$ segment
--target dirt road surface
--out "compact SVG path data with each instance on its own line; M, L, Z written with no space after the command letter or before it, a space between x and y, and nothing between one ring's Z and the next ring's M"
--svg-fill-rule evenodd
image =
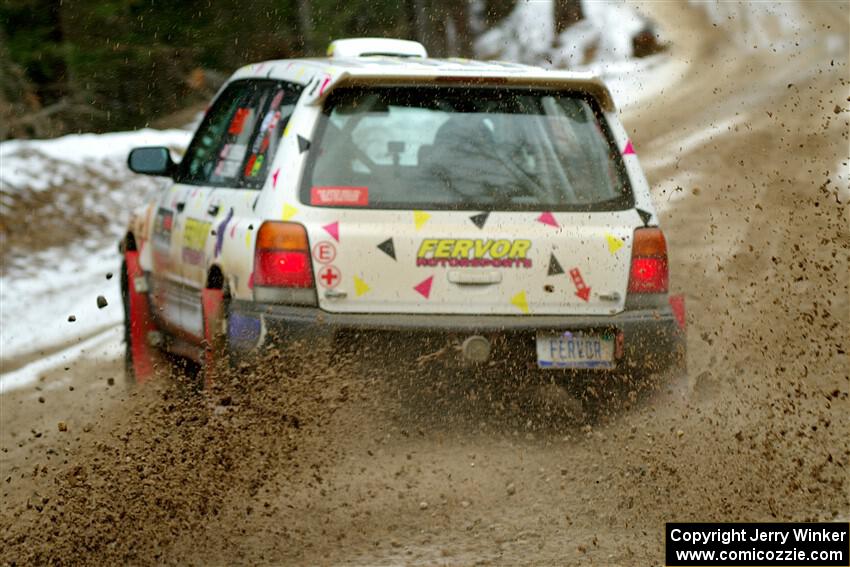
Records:
M849 198L835 180L849 158L848 3L801 3L807 32L791 38L792 48L773 51L769 34L746 46L699 10L680 3L648 3L641 7L667 31L679 80L623 117L652 184L670 246L674 289L688 296L688 376L670 377L657 393L632 407L583 424L572 422L496 387L507 378L494 371L467 382L452 373L400 372L348 358L328 365L323 355L295 364L273 356L262 373L239 372L203 395L176 379L133 390L124 389L120 364L78 364L46 375L38 388L3 394L0 439L0 564L555 564L644 565L661 563L665 521L762 521L847 519L850 514L850 356Z

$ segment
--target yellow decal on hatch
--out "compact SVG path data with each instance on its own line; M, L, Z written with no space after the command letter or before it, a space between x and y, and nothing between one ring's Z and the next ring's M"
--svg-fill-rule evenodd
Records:
M355 290L356 296L359 297L368 292L370 288L366 282L354 275L354 280Z
M423 211L413 211L416 230L420 230L430 218L432 216L428 213Z
M528 268L532 267L532 261L527 256L532 243L526 239L444 239L431 238L422 240L417 255L417 266L430 267L438 266L447 267L519 267Z
M517 308L524 313L529 313L529 308L527 302L525 290L512 297L511 302Z
M288 204L284 204L282 211L282 220L287 221L291 219L298 213L298 209Z
M617 237L609 233L605 234L607 241L608 245L609 253L613 255L624 245L624 241Z

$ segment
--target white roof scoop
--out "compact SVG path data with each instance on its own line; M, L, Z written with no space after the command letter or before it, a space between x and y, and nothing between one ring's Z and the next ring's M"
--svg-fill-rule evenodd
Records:
M341 39L331 42L327 50L327 56L335 58L348 58L378 56L413 57L424 58L428 56L424 46L418 42L406 40L378 38L353 38L351 39Z

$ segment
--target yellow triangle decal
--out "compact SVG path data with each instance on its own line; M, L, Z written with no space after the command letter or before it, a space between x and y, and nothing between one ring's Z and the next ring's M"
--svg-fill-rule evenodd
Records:
M512 297L511 303L519 309L524 313L529 313L529 308L527 303L525 290Z
M287 221L291 219L298 213L298 209L288 204L284 204L282 212L282 220Z
M369 291L370 291L370 287L366 283L366 282L354 275L353 280L354 278L355 293L357 297L361 296Z
M413 211L416 230L420 230L429 219L430 219L431 215L423 211Z
M287 137L288 134L290 129L291 122L288 122L283 132L282 138L283 137Z
M610 254L614 254L624 245L624 241L617 237L609 233L606 233L606 237Z
M245 238L246 248L250 249L251 243L251 231L246 231Z

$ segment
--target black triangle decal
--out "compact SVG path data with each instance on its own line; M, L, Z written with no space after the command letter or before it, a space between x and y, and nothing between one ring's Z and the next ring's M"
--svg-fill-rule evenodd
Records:
M393 239L390 238L376 246L379 249L395 260L396 258L394 247Z
M552 253L550 256L550 261L547 275L550 276L562 274L565 273L555 256Z
M471 216L470 219L479 229L483 229L483 228L487 221L488 217L490 213L489 212L486 212Z
M297 135L298 144L299 148L299 153L302 153L310 149L310 141L306 139L299 135Z
M649 221L652 217L652 213L643 210L638 208L636 208L636 210L643 222L645 227L648 226Z

